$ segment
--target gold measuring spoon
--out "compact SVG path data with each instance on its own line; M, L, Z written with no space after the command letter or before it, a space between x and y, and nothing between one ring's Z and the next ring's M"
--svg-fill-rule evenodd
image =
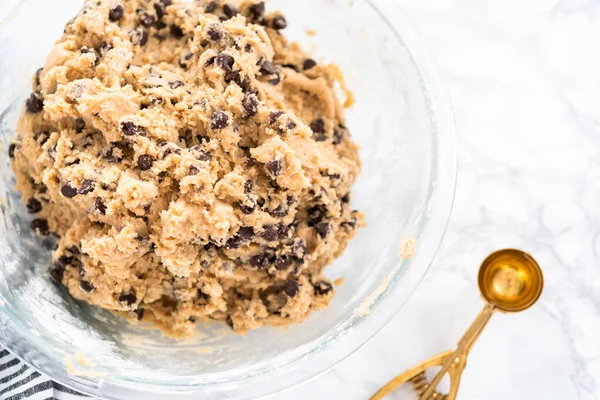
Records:
M400 386L408 382L412 383L421 400L454 400L457 394L462 373L466 365L468 353L495 311L507 313L513 313L523 311L531 307L540 297L543 287L543 276L540 268L536 261L528 254L519 250L507 249L491 254L483 263L480 269L478 280L480 291L486 303L485 307L480 313L459 342L456 350L442 353L406 371L392 380L385 386L372 396L371 400L381 400ZM446 372L450 378L450 391L446 396L435 391ZM425 376L425 370L438 366L442 367L430 384Z

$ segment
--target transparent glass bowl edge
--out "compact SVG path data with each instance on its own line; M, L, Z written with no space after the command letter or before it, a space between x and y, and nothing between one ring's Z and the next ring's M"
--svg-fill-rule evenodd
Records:
M369 306L369 312L357 314L326 336L290 351L285 358L277 358L277 364L261 371L259 376L250 376L230 382L216 382L211 384L164 387L147 385L141 388L138 382L117 381L71 376L62 368L53 367L36 348L43 344L43 340L36 336L25 327L18 327L0 313L0 341L25 361L68 387L93 395L99 395L109 398L149 398L147 394L176 393L183 396L202 393L205 398L255 398L286 389L305 381L326 371L352 354L365 344L397 314L426 274L442 241L452 208L456 183L456 149L453 114L447 92L434 64L415 29L399 11L395 0L382 0L378 5L383 12L382 17L393 27L400 40L404 42L421 74L423 87L427 95L432 116L434 116L436 164L432 166L434 178L429 188L430 195L422 206L426 209L425 218L415 221L414 230L419 249L411 259L397 265L387 288ZM403 286L412 290L393 290L401 277ZM258 381L250 386L245 386L246 379ZM275 373L278 379L260 379ZM302 364L298 370L292 364ZM4 310L9 316L11 310Z

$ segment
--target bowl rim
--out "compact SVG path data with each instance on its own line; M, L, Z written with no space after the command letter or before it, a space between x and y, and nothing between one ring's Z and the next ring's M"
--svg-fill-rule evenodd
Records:
M419 247L425 246L431 249L427 252L418 252L403 264L400 260L382 290L363 312L354 314L344 323L318 339L301 346L283 358L279 358L276 366L264 369L257 375L264 377L274 370L288 369L277 376L277 383L272 378L262 381L248 382L248 386L243 386L250 377L242 377L230 382L169 387L149 385L131 381L122 380L106 382L97 378L82 378L69 375L62 365L57 377L57 369L50 367L44 354L27 346L34 341L31 333L17 327L4 312L0 312L0 342L18 358L69 388L94 396L104 396L108 398L122 398L123 391L128 391L128 398L148 398L149 394L189 395L194 394L218 394L219 398L256 398L287 390L316 377L326 372L353 354L368 342L398 314L419 285L431 266L444 237L454 203L458 168L454 116L447 88L432 57L424 45L420 33L403 13L397 0L379 0L375 6L372 0L365 0L391 28L398 40L402 42L422 79L422 86L427 97L431 117L435 117L435 144L432 170L434 178L430 185L426 203L426 218L418 223L418 239ZM404 291L393 290L400 279L410 288ZM0 25L29 1L23 0ZM291 363L302 363L302 369L290 367ZM369 322L363 323L367 314ZM301 351L312 346L310 351Z

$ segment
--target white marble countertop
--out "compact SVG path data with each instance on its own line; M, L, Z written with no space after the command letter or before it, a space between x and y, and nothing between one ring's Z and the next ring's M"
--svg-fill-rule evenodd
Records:
M472 352L462 382L459 399L514 400L545 399L600 399L600 156L600 0L398 0L425 38L447 81L456 112L460 171L456 204L447 235L433 268L410 301L389 325L367 345L326 374L269 399L312 399L335 398L352 400L365 399L396 374L434 354L452 348L482 306L476 283L477 267L487 254L502 247L518 247L533 253L544 269L547 287L538 306L519 315L495 315ZM0 20L6 12L18 0L0 0Z
M272 399L319 399L336 392L339 399L365 399L395 375L430 356L453 347L481 308L476 279L479 264L490 252L503 247L519 247L532 253L545 270L546 288L539 305L519 315L495 315L471 354L458 397L465 400L600 399L600 2L596 0L398 0L423 35L445 78L455 107L459 153L459 181L455 208L444 244L427 278L397 317L366 346L326 374Z

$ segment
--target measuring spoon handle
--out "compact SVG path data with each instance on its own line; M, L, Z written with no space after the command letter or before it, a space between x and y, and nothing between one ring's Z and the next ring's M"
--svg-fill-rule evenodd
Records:
M421 400L428 400L432 395L436 388L450 368L457 363L464 363L466 366L466 360L469 352L472 347L489 321L495 310L494 306L487 304L486 305L476 318L459 342L457 348L446 361L439 372L432 381L428 389L421 395ZM451 379L459 379L463 369L457 370L459 376L451 377ZM449 395L449 400L452 400Z

